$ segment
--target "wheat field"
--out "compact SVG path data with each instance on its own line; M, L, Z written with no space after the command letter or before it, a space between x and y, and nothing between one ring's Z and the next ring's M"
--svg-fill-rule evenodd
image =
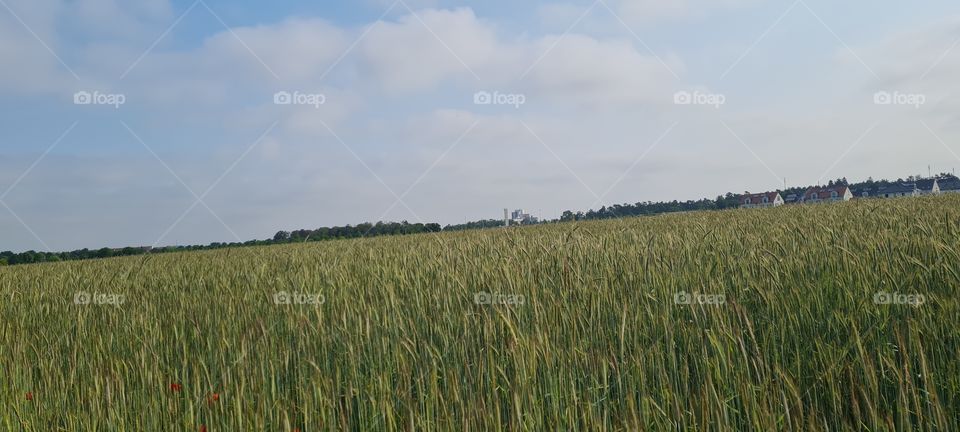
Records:
M615 430L960 430L960 329L957 297L960 284L960 195L687 214L530 227L260 247L0 268L0 430L32 431Z

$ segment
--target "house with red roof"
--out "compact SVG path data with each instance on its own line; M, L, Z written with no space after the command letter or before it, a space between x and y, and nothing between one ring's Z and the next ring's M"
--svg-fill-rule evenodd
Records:
M804 194L801 200L804 203L838 202L847 201L851 200L853 197L851 190L845 185L834 185L836 186L816 187L808 189Z
M764 192L766 193L750 194L748 193L740 196L739 201L742 208L758 208L777 207L783 205L784 201L779 192Z

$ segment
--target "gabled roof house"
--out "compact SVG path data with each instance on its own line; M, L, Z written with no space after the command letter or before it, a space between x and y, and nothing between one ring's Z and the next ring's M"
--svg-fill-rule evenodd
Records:
M807 203L825 202L848 201L852 199L853 195L850 189L845 185L836 185L838 186L816 187L808 189L804 194L802 198L802 202Z
M785 205L786 204L796 204L801 202L802 200L803 195L799 193L792 193L783 197Z
M750 194L744 194L739 197L739 201L742 208L750 208L777 207L783 205L784 201L779 192L764 192L766 193Z
M954 178L946 178L938 180L938 185L941 193L960 193L960 178L952 177Z
M933 178L931 179L925 179L917 180L915 184L916 188L920 195L936 195L941 192L938 179Z
M936 195L941 193L941 182L937 179L923 179L913 182L902 182L894 184L879 185L871 187L861 187L852 191L855 198L889 198L928 195Z
M877 187L875 186L870 187L866 186L859 186L861 187L852 188L851 192L854 198L854 199L877 198Z
M920 192L915 183L900 183L879 188L876 193L877 196L883 198L890 198L912 196L919 196Z

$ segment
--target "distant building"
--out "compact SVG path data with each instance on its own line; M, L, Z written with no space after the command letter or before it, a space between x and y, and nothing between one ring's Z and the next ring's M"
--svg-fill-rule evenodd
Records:
M939 189L941 193L960 193L960 178L954 177L950 178L944 178L939 180L938 183Z
M856 188L850 189L854 199L861 199L876 198L876 187L861 186Z
M875 198L895 198L919 196L923 194L916 183L899 183L885 186L879 186L868 191L863 192L869 194L864 197Z
M923 179L917 180L915 184L916 188L920 195L937 195L941 192L938 179L934 178L932 179Z
M792 193L783 197L784 203L787 204L796 204L801 202L802 200L802 195L800 194Z
M510 223L515 224L523 224L538 223L539 219L527 213L522 209L517 209L512 212L509 219Z
M900 188L893 187L896 185L874 185L872 186L862 186L852 189L851 191L855 199L863 199L886 198L894 197L891 194L902 192ZM912 187L908 190L913 191Z
M858 199L871 198L891 198L930 195L939 195L942 191L941 182L937 179L921 179L914 182L902 182L894 184L880 185L869 187L860 187L853 191L854 197Z
M784 200L779 192L765 192L767 193L749 194L741 195L739 199L741 208L758 208L777 207L785 204Z
M739 205L744 208L771 207L787 204L848 201L852 199L864 199L909 197L935 195L947 193L955 193L960 194L960 178L945 174L935 178L921 178L917 176L912 176L906 181L900 181L896 183L889 183L885 181L878 183L871 182L870 186L859 186L852 188L846 185L838 184L830 186L814 187L808 189L802 194L791 193L779 198L779 193L770 192L759 194L752 194L748 193L738 196Z
M920 192L915 183L898 183L890 186L882 187L877 190L877 196L883 198L891 198L915 196L919 196Z
M814 187L807 190L801 199L805 203L833 202L844 201L848 201L853 198L853 194L850 189L850 188L845 185L836 185L838 186L818 187Z

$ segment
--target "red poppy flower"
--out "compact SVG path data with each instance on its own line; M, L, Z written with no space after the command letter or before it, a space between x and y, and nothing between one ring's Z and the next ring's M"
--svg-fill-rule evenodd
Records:
M213 394L209 395L207 399L208 405L211 405L219 401L220 397L219 393L211 393Z
M171 383L170 386L170 390L174 392L178 392L182 390L182 385L177 383Z
M26 395L26 400L29 401L33 401L33 393L31 392L27 392Z
M207 427L205 425L201 425L199 429L199 432L207 432Z

